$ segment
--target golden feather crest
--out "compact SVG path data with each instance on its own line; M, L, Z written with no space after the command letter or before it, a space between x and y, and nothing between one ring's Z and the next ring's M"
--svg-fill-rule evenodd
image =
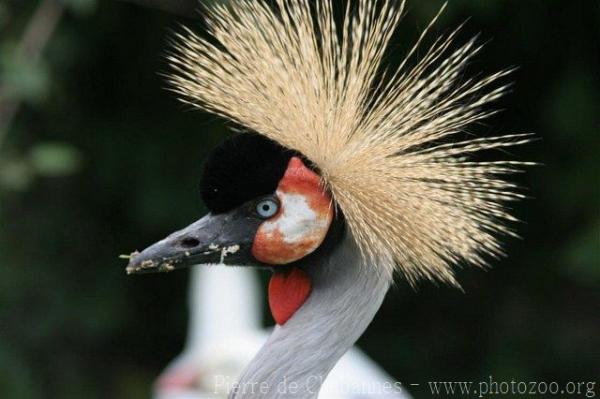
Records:
M491 87L493 83L510 71L504 71L479 79L466 79L461 75L466 64L481 48L472 40L454 50L450 49L458 30L438 39L413 66L408 66L425 36L444 8L426 28L399 67L385 78L380 80L383 55L403 13L405 2L360 0L349 2L342 25L336 25L331 0L277 0L275 7L264 1L231 0L228 6L219 5L207 10L207 24L211 39L205 39L188 30L177 36L174 53L168 58L175 72L168 79L185 102L220 115L301 153L317 165L367 262L376 264L380 272L391 273L399 269L411 283L423 278L456 284L451 266L461 261L480 266L485 264L484 256L502 254L497 234L512 234L505 222L516 220L505 210L504 203L522 198L514 185L502 178L524 163L507 161L473 162L468 156L479 151L517 145L529 141L528 134L448 141L470 125L494 113L482 107L503 95L507 86Z

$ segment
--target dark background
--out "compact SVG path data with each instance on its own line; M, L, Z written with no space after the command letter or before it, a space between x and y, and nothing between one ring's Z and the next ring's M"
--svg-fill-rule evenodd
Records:
M197 21L119 1L70 0L60 3L44 0L0 0L0 397L5 398L145 398L156 375L182 348L186 324L186 272L127 278L120 255L147 245L204 214L197 190L203 157L228 129L223 121L181 105L163 88L168 34L182 23L202 29ZM542 163L516 178L532 198L515 206L515 212L524 222L516 226L523 239L506 241L507 258L495 262L488 273L468 267L457 272L466 292L422 283L416 293L402 280L389 295L377 317L358 344L398 380L423 384L431 380L486 381L491 374L496 381L597 381L600 369L600 298L599 91L600 49L599 44L600 1L454 0L432 34L444 33L470 17L459 42L479 33L486 47L469 68L475 73L516 66L514 91L498 104L504 111L474 130L482 134L536 132L539 141L499 156ZM399 59L443 2L412 0L389 59ZM413 391L415 397L429 397L424 386Z

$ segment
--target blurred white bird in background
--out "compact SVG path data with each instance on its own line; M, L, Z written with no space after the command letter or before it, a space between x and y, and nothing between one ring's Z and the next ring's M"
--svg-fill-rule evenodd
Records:
M261 295L256 272L248 268L196 267L191 270L189 296L189 326L184 351L169 364L155 384L154 399L191 399L224 398L245 367L267 340L271 330L262 327ZM337 363L321 389L319 397L337 399L362 398L385 399L410 399L406 391L396 389L395 380L355 346Z

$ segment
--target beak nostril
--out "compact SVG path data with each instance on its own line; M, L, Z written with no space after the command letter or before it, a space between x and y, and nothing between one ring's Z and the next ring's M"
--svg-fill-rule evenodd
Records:
M180 241L180 246L186 248L194 248L199 246L200 245L200 241L198 239L191 237L186 237Z

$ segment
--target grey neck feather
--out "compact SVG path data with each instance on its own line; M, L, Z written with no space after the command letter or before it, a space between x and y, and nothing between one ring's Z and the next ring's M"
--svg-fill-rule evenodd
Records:
M285 325L276 327L268 340L243 373L236 391L231 393L230 398L316 398L322 383L336 363L364 332L378 310L391 283L391 276L380 275L372 268L361 265L359 253L354 240L347 236L329 255L306 269L312 280L312 292L304 304Z

